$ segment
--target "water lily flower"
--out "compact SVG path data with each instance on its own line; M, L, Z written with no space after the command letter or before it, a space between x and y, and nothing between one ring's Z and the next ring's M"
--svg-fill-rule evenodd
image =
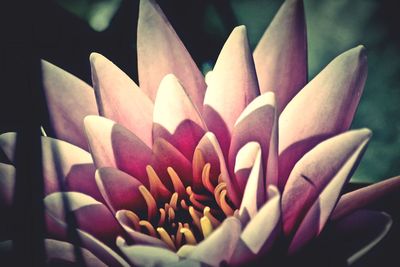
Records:
M290 256L300 253L305 246L320 235L327 223L332 225L331 230L351 235L361 220L370 222L364 230L377 233L347 258L350 264L368 250L386 234L391 224L390 215L362 209L384 195L400 188L400 177L394 178L342 195L342 189L349 180L372 136L369 129L348 130L360 99L367 76L367 59L364 47L358 46L336 57L311 81L307 82L307 43L303 3L299 0L285 1L254 51L250 51L245 26L235 27L221 51L214 67L205 79L157 4L151 0L140 0L137 43L139 86L104 56L93 52L90 57L93 88L69 73L46 61L42 62L44 88L55 137L42 136L45 217L48 237L45 242L48 261L76 262L75 246L81 247L80 259L90 266L239 266L273 257L278 247ZM0 136L0 147L8 158L9 163L0 163L0 196L5 210L11 206L15 177L14 160L16 133L5 133ZM78 243L71 242L71 217L73 220Z

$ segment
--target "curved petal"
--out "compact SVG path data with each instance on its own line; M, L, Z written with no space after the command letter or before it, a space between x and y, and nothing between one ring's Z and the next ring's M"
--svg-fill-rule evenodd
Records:
M230 263L235 266L241 266L247 262L250 262L254 260L259 256L268 252L279 233L280 229L281 210L280 209L280 195L278 189L274 186L269 186L268 191L269 198L268 202L263 205L255 216L246 226L243 231Z
M122 227L135 244L140 245L144 245L157 247L164 248L168 248L168 247L165 242L164 242L159 239L135 230L135 227L130 217L129 216L130 211L126 210L120 210L116 212L115 216L118 221Z
M175 75L181 82L197 109L201 112L206 85L203 77L190 55L161 10L154 0L140 0L137 38L138 68L140 87L154 102L159 85L164 76L171 73Z
M146 144L151 148L152 140L152 135L151 137L152 127L153 103L143 91L121 70L110 61L100 54L92 53L90 57L93 85L100 114L122 125L136 135Z
M264 175L263 170L261 148L259 144L255 142L250 142L243 146L243 148L239 151L246 151L246 152L238 154L240 159L244 153L246 155L242 158L245 158L247 162L251 164L248 174L248 178L246 181L245 187L239 213L241 217L245 216L246 218L248 215L251 220L257 213L259 208L264 204L266 199L265 194Z
M368 205L373 203L384 196L389 194L395 192L400 189L400 176L397 176L359 189L345 194L341 197L335 209L332 214L331 219L336 220L341 218L349 214L358 209L366 207Z
M147 211L147 206L145 201L142 195L139 190L139 186L143 184L135 178L119 170L108 167L104 167L106 168L101 168L96 171L96 181L100 191L108 206L113 213L121 209L129 209L139 213Z
M86 115L97 115L98 113L93 89L88 85L76 77L69 73L46 61L42 60L42 66L43 84L51 123L57 138L61 139L78 146L88 151L88 146L83 127L83 120Z
M94 176L95 170L91 156L88 152L67 142L47 137L41 137L42 161L42 167L45 186L45 195L55 192L68 190L81 192L89 195L100 201L104 201L97 187ZM0 145L3 150L11 162L14 162L14 155L17 138L17 133L6 133L1 135L0 136Z
M230 173L236 172L241 169L236 165L237 163L239 149L241 149L247 142L254 141L260 144L262 153L262 167L265 174L264 190L266 191L267 187L272 184L277 186L278 178L278 159L277 148L278 144L277 135L277 127L276 104L275 97L272 91L259 96L250 103L244 110L236 122L233 130L231 144L229 150L229 161ZM241 195L243 192L245 183L238 182L240 193Z
M138 245L134 245L128 246L125 241L122 237L117 237L117 244L119 248L120 248L122 252L129 260L134 266L144 266L148 267L165 266L166 264L177 263L179 262L179 258L177 254L167 249L157 247Z
M234 29L222 49L213 70L204 99L203 115L209 130L215 133L220 143L225 156L227 156L231 134L235 123L240 114L244 109L255 97L259 95L259 89L252 56L249 47L246 30L245 26L239 26Z
M122 230L112 214L104 204L87 195L76 192L68 192L62 193L53 193L44 198L44 202L46 210L50 216L52 216L56 219L67 224L71 217L76 222L76 226L80 229L87 232L108 244L112 244L117 236L122 232ZM101 223L94 223L93 219L101 221Z
M301 0L290 0L284 2L260 40L254 51L254 60L261 93L268 91L272 91L276 93L278 106L277 111L279 113L283 110L286 105L307 82L307 40L303 1Z
M193 260L202 262L207 264L211 266L219 266L223 261L228 262L232 256L240 236L242 226L239 220L235 217L227 217L224 221L212 234L196 246L186 257Z
M364 87L367 73L367 62L365 52L363 46L358 46L338 56L297 94L289 103L281 114L279 120L279 174L280 178L279 185L280 189L282 189L295 163L308 151L317 144L330 137L348 129L352 120Z
M151 163L152 153L151 149L136 136L124 127L106 118L98 116L89 116L84 119L85 128L94 161L97 168L107 167L111 167L119 169L127 173L136 178L147 187L148 185L148 180L146 172L146 166Z
M203 135L206 128L198 111L175 76L170 74L163 78L156 96L154 107L153 126L153 140L159 138L163 138L172 144L190 160L192 159L194 148Z
M371 132L366 129L361 129L347 132L334 137L327 140L318 145L308 153L297 163L290 176L282 197L282 206L284 229L285 234L289 235L295 231L294 236L289 248L289 253L294 253L303 246L310 240L321 232L325 224L336 204L343 186L347 182L358 163L362 155L371 136Z

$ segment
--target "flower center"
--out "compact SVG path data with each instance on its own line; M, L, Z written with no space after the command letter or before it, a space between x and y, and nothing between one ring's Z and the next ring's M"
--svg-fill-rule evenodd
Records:
M165 242L170 249L175 251L185 244L194 245L210 235L217 226L228 216L232 216L237 210L227 195L226 183L222 179L220 174L217 179L211 179L210 175L211 163L204 163L203 157L200 150L196 150L194 157L194 168L201 168L201 185L196 186L196 190L191 186L184 186L182 180L172 167L168 167L167 171L172 183L174 190L172 194L162 182L152 166L148 165L146 169L149 180L150 187L150 191L143 185L138 188L143 197L147 205L147 218L143 219L137 214L131 211L127 214L135 230L160 239Z

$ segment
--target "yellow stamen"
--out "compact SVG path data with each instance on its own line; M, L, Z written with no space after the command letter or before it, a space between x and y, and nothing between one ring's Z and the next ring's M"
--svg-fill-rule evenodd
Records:
M156 202L154 198L151 193L147 190L145 186L141 185L138 188L144 199L146 203L148 210L148 219L151 220L156 215L157 207Z
M200 219L201 229L201 230L203 234L204 238L206 238L212 233L213 229L212 223L211 222L208 217L204 216Z
M158 227L157 230L160 236L160 239L164 241L167 245L168 247L174 251L176 251L176 248L173 241L169 235L164 228L160 227Z
M197 209L202 210L205 208L205 204L204 206L203 204L196 200L193 194L192 193L189 197L189 199L193 205L193 207L194 205Z
M168 166L167 171L171 179L175 192L177 192L182 198L185 194L185 188L180 178L173 168L169 167Z
M210 179L210 173L211 165L212 164L208 163L204 166L202 173L202 182L204 186L209 192L213 193L214 191L214 187L211 182Z
M151 193L154 197L163 201L168 201L171 195L171 193L165 186L155 171L152 166L148 165L146 167L146 171L148 176L150 188Z
M170 222L174 221L175 217L175 212L171 207L168 211L168 218Z
M201 176L205 163L204 157L200 149L195 149L195 151L193 157L193 165L192 163L193 169L193 186L196 188L201 188L202 186Z
M229 205L226 200L226 198L227 190L222 190L220 196L220 206L222 210L225 214L226 216L230 216L233 215L234 211Z
M221 205L220 202L220 195L222 190L226 189L226 183L219 183L216 187L214 191L214 198L216 201L219 207Z
M221 223L218 219L217 219L211 214L210 209L209 207L205 207L203 211L204 216L206 216L210 221L214 229L218 227Z
M209 201L211 200L209 196L205 195L198 194L194 192L190 186L188 186L187 188L186 186L186 191L188 195L193 195L196 200L203 201Z
M192 232L189 228L185 228L185 227L180 230L180 231L183 235L185 237L186 243L186 244L195 245L197 244L197 242Z
M171 207L175 210L177 210L178 194L176 191L172 196L169 203Z
M183 227L181 222L178 223L178 228L176 233L176 237L175 241L176 247L180 247L182 242L182 235L181 231L182 227Z
M181 203L181 207L186 210L188 210L188 206L185 200L183 198L180 203Z
M138 223L142 226L145 227L147 231L148 231L151 236L156 237L157 237L157 236L156 232L154 228L150 222L145 220L142 220Z
M201 213L200 213L193 208L193 206L190 206L189 209L189 214L190 214L192 218L194 223L199 230L201 230L200 219Z
M134 212L130 211L126 211L125 214L126 217L132 222L134 230L139 231L140 231L140 225L139 223L140 219Z
M164 209L162 208L159 209L160 215L160 217L158 225L161 226L165 223L166 213Z

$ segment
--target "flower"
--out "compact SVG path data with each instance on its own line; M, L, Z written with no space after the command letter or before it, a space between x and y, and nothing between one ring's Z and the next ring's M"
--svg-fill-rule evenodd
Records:
M213 70L204 78L155 1L141 0L138 27L138 60L140 88L103 55L93 53L90 57L94 90L79 79L46 61L42 64L45 93L56 138L42 137L43 167L47 231L46 247L49 260L75 261L69 227L74 226L84 263L94 266L172 266L221 265L238 266L269 257L280 246L290 255L294 255L321 233L329 219L338 232L355 226L359 217L370 222L369 226L378 232L377 241L387 233L391 220L387 214L360 209L383 195L400 186L400 177L395 178L340 196L369 141L372 133L367 129L348 131L363 89L367 73L365 50L361 45L338 56L312 80L307 83L306 34L302 1L291 0L284 3L252 55L248 45L245 26L235 28L224 45ZM7 133L0 136L0 146L12 164L0 163L1 198L10 207L15 179L14 157L16 133ZM350 262L361 254L356 252L349 258Z

